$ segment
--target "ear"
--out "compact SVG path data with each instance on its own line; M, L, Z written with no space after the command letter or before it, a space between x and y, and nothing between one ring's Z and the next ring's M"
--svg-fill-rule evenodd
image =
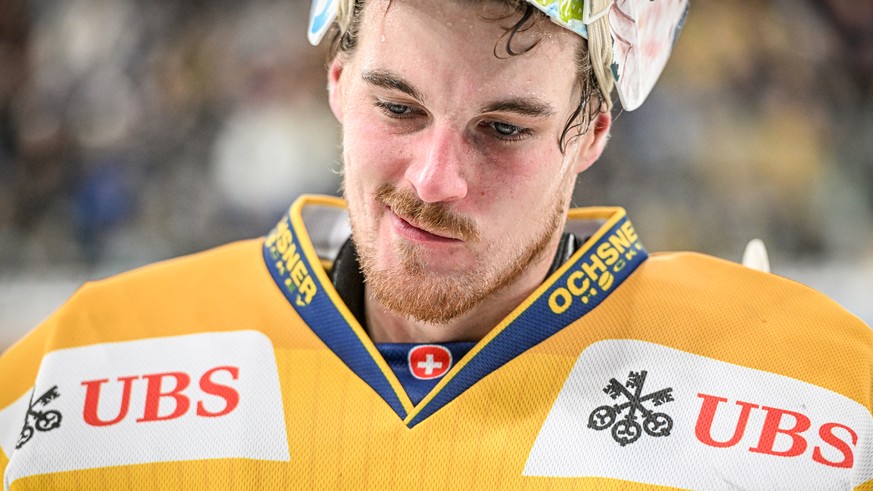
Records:
M328 86L329 105L333 113L339 122L343 123L343 93L341 81L344 65L340 60L340 56L336 56L333 60L328 68Z
M589 135L584 136L584 141L579 143L583 146L579 150L579 154L577 158L575 170L577 174L587 170L601 155L609 139L612 120L610 112L601 112L590 122Z

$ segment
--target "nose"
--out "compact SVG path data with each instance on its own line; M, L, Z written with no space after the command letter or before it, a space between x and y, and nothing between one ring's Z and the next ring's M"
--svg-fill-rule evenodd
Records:
M413 152L414 160L406 170L405 177L413 186L419 198L425 202L442 202L458 200L463 198L467 195L468 185L465 175L464 140L463 134L443 126L434 126L422 134L422 141L418 142L423 147L420 152Z

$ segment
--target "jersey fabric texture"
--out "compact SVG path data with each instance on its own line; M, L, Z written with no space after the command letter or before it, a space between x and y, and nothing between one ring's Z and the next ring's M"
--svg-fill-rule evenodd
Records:
M589 239L488 335L448 365L440 365L445 347L412 347L409 367L423 379L448 366L428 393L415 403L338 294L328 276L332 259L349 234L344 203L334 198L302 197L266 239L244 241L188 257L171 260L83 286L63 307L0 357L0 462L6 490L81 489L685 489L873 489L873 331L827 298L803 285L732 263L693 253L647 254L624 211L615 207L571 210L567 231Z

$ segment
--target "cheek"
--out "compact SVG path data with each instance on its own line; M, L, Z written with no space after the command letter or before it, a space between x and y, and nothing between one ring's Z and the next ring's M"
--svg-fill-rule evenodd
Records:
M343 141L347 177L353 176L366 182L378 180L380 184L387 179L396 180L397 175L402 175L402 164L407 146L398 141L396 137L387 132L378 121L372 121L372 115L347 118L348 123L344 126Z
M551 195L559 189L558 183L563 181L562 177L565 169L560 153L556 150L552 152L542 146L536 148L505 155L493 160L489 166L490 170L481 179L484 192L491 195L493 201L504 201L510 204L538 210L538 203L552 201Z
M481 203L486 204L487 224L482 225L491 231L489 235L502 242L520 240L538 231L531 225L553 214L558 203L563 202L568 189L566 166L562 161L562 156L556 149L553 153L540 147L540 151L527 155L525 159L513 159L512 170L499 171L485 178L480 189Z

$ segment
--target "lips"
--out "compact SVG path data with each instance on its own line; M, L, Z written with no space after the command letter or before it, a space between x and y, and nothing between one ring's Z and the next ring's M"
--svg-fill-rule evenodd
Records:
M425 203L410 189L399 189L392 185L385 183L377 188L374 197L377 203L381 204L389 214L396 231L410 240L415 240L423 242L474 242L479 240L479 232L474 221L470 218L451 211L447 203Z
M409 238L417 240L434 241L448 241L457 242L462 239L450 235L444 231L438 231L434 229L428 228L417 223L410 219L397 214L390 206L386 206L386 209L390 214L391 219L395 226L401 233Z

